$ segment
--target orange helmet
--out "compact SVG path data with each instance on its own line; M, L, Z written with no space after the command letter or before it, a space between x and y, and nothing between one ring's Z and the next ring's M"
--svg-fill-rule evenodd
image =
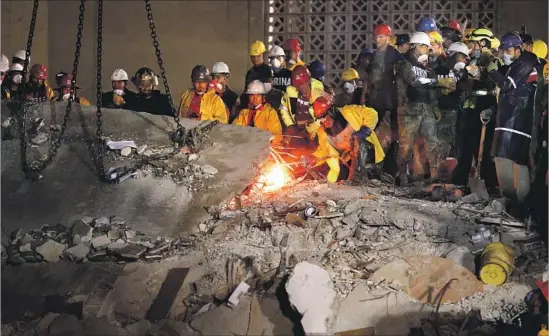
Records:
M301 85L309 81L310 81L311 75L309 71L306 66L300 65L294 68L291 74L291 84L296 87Z
M313 109L315 118L321 118L325 116L333 105L333 100L326 96L320 96L314 101L313 105Z
M31 67L30 71L30 75L40 80L46 80L47 78L47 69L45 65L39 64L35 64Z

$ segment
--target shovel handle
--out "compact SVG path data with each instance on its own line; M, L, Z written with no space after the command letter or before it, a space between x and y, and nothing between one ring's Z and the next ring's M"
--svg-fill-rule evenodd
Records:
M477 179L480 175L480 169L482 161L483 154L484 148L484 143L486 132L486 124L483 124L482 130L481 131L481 135L480 139L478 156L477 163L477 167L475 172L475 176Z

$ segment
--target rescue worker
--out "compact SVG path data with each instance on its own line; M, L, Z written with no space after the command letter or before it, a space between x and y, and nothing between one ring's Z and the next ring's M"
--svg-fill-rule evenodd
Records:
M321 62L317 60L315 60L307 65L308 69L311 74L312 78L316 79L321 82L323 83L325 91L330 94L334 96L334 92L333 89L328 86L324 81L325 79L326 69L325 65Z
M443 66L446 61L446 55L444 51L444 40L440 33L436 31L432 31L428 33L431 44L431 50L428 55L428 69L434 69Z
M149 68L143 67L138 69L131 80L138 90L134 102L131 104L127 104L130 110L150 113L156 115L163 115L173 117L175 112L170 103L169 97L165 94L163 94L157 89L158 85L158 78L154 72Z
M507 72L508 68L516 58L520 57L521 50L522 40L518 34L512 32L502 36L501 42L500 46L503 52L501 58L504 66L501 69L501 73L504 74Z
M281 117L278 111L279 111L281 102L284 95L283 91L279 90L273 86L274 75L273 71L269 67L268 71L261 71L259 81L263 83L266 93L265 98L267 103L276 110L279 117L281 123Z
M502 195L523 205L530 190L530 177L529 166L531 161L529 148L533 126L534 112L534 97L536 89L537 76L532 76L533 72L537 75L536 68L538 63L537 56L527 51L523 51L517 59L512 62L506 75L502 75L495 69L490 70L490 75L501 89L498 116L496 123L493 151L496 167L498 181ZM526 218L526 209L522 209L523 213L517 214L520 218Z
M58 91L58 95L55 99L56 102L63 102L68 101L71 95L71 88L73 80L73 74L67 74L62 77L60 81L60 86L56 90ZM80 88L76 83L74 86L74 98L73 102L80 104L82 106L91 106L91 104L86 98L78 96L78 91Z
M526 51L531 52L533 51L533 39L531 35L526 32L525 27L523 27L523 29L521 33L520 32L520 36L523 42L521 48Z
M357 71L353 68L349 68L344 70L341 74L341 79L343 91L334 97L334 107L342 107L348 105L360 105L360 98L362 95L362 87L359 87L359 75Z
M229 124L238 114L239 97L237 93L231 90L228 86L229 79L230 75L230 71L228 65L223 62L215 62L212 67L212 77L220 86L220 91L219 95L225 104L230 113Z
M421 32L428 33L432 31L436 31L438 30L436 22L433 18L427 17L425 17L421 19L420 20L416 26L416 32Z
M467 45L470 52L471 62L466 68L469 74L469 78L467 91L468 95L464 102L460 128L467 131L468 136L460 138L460 157L451 182L458 185L466 185L470 174L473 161L477 162L482 126L480 118L481 112L487 109L492 110L492 116L486 126L482 163L479 174L485 181L488 186L495 186L497 182L494 163L490 155L494 131L497 110L496 89L495 84L489 79L488 72L489 65L494 69L499 66L497 61L490 51L491 41L495 35L489 29L483 28L474 29L468 38Z
M127 83L129 79L127 72L123 69L115 69L111 75L112 91L106 92L102 94L102 107L106 108L115 109L128 109L133 106L137 95L131 91L127 87Z
M301 58L301 54L302 48L297 38L291 38L286 40L283 46L284 51L286 56L286 65L291 72L297 66L302 65L306 65L304 61Z
M329 170L327 177L328 182L333 183L342 178L341 174L340 161L346 163L350 162L349 174L347 180L350 184L364 184L368 182L367 165L371 160L377 164L382 162L385 156L376 135L373 131L378 121L377 112L372 108L356 105L349 105L337 108L333 107L330 97L319 96L313 104L314 115L320 122L321 126L318 131L318 147L312 155L306 156L307 163L311 166L318 166L324 163L328 164ZM370 143L373 148L374 156L369 158Z
M18 63L13 63L10 67L6 75L6 79L2 83L2 99L11 99L15 98L20 88L23 76L23 66Z
M280 111L282 120L285 127L285 134L290 135L287 139L293 147L316 147L314 141L319 124L314 117L314 111L312 107L313 102L319 97L324 94L324 88L321 82L311 77L309 70L303 65L295 67L292 73L292 85L287 88L281 102Z
M547 58L548 51L548 47L546 43L543 41L539 39L533 41L532 52L533 53L541 60L543 60Z
M5 78L6 74L9 69L9 61L7 57L3 54L1 55L0 64L0 85L1 85Z
M223 101L214 90L208 90L208 86L210 81L210 71L203 65L197 65L192 69L191 76L191 80L193 87L185 91L181 97L181 102L178 111L179 117L189 118L199 120L216 120L227 125L229 117L229 112Z
M273 81L273 86L278 90L285 92L287 87L291 85L291 71L286 68L285 54L283 49L278 46L273 46L269 52L269 64L270 64L274 74Z
M458 30L451 27L441 27L440 29L440 33L443 38L444 41L443 45L446 50L452 43L453 43L462 41L463 37L461 31Z
M19 64L24 67L24 63L26 58L26 50L19 50L15 52L12 58L12 64ZM28 61L30 66L31 59L29 55L29 59Z
M25 95L27 99L34 100L49 100L53 99L55 95L52 89L45 86L48 74L46 66L41 64L35 64L30 68L29 77L29 82L25 86Z
M269 132L274 135L282 135L282 127L277 112L270 104L266 103L266 98L265 96L267 92L262 82L258 80L254 80L249 84L245 94L250 95L248 108L241 110L237 118L233 121L233 125L256 127Z
M398 97L398 134L400 144L397 157L398 169L398 179L401 186L408 185L407 167L411 160L411 152L414 141L421 134L425 139L426 153L431 173L431 178L437 178L439 164L436 149L438 142L436 135L436 121L440 119L440 113L434 96L431 92L436 84L446 85L450 90L454 86L443 83L438 83L437 79L430 77L428 71L421 63L420 58L426 58L430 45L430 38L425 32L415 32L410 38L411 49L402 60L397 61L395 68Z
M257 40L250 44L249 55L253 66L247 71L245 78L245 83L244 88L246 88L249 83L254 80L258 80L268 71L272 71L268 65L264 63L264 54L266 51L266 47L262 41ZM248 95L242 94L240 98L240 109L247 108L248 104Z
M450 20L448 24L448 27L456 31L461 35L463 33L463 29L460 22L457 20ZM454 42L459 42L460 40L456 41Z
M409 34L397 34L396 37L396 46L398 51L402 54L403 54L407 53L410 47L409 43L410 39Z

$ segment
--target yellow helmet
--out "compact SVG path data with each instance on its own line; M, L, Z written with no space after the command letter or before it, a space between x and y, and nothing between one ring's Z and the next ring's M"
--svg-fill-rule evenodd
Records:
M499 49L499 48L501 44L500 40L496 37L494 37L491 42L491 49L497 49L495 50Z
M258 40L255 40L250 46L250 50L249 55L252 56L257 56L263 54L265 51L266 53L266 48L263 42Z
M485 39L489 41L492 41L495 36L492 32L492 31L486 28L478 28L474 30L473 30L469 38L469 40L474 41L480 41Z
M354 80L359 79L359 74L356 70L352 68L348 68L343 71L341 75L341 80L344 81L350 81Z
M394 35L390 37L389 40L389 44L394 47L395 47L397 40L396 35L395 37Z
M463 41L465 41L469 40L470 37L472 32L477 28L468 28L464 31L463 36Z
M533 41L533 47L532 51L537 57L541 59L545 59L548 53L548 49L547 44L543 41L538 39Z
M429 37L430 41L430 43L437 43L441 44L445 41L444 40L442 36L439 32L435 31L432 31L427 33Z

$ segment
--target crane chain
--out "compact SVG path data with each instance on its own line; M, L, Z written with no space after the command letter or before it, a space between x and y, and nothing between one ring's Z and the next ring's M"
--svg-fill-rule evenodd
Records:
M170 90L166 73L160 49L158 38L156 31L156 27L154 21L151 7L150 0L145 0L145 7L147 14L147 18L149 23L149 27L151 31L151 36L160 71L160 72L167 96L168 96L170 106L172 110L174 120L177 126L177 131L172 135L172 139L175 147L181 147L185 144L186 132L181 123L174 104L172 94Z
M99 178L104 181L106 178L104 163L104 149L102 135L103 135L102 122L102 113L101 109L102 105L102 55L103 31L103 0L98 0L97 36L97 58L96 101L97 128L96 131L96 148L94 153L95 159L99 172Z

